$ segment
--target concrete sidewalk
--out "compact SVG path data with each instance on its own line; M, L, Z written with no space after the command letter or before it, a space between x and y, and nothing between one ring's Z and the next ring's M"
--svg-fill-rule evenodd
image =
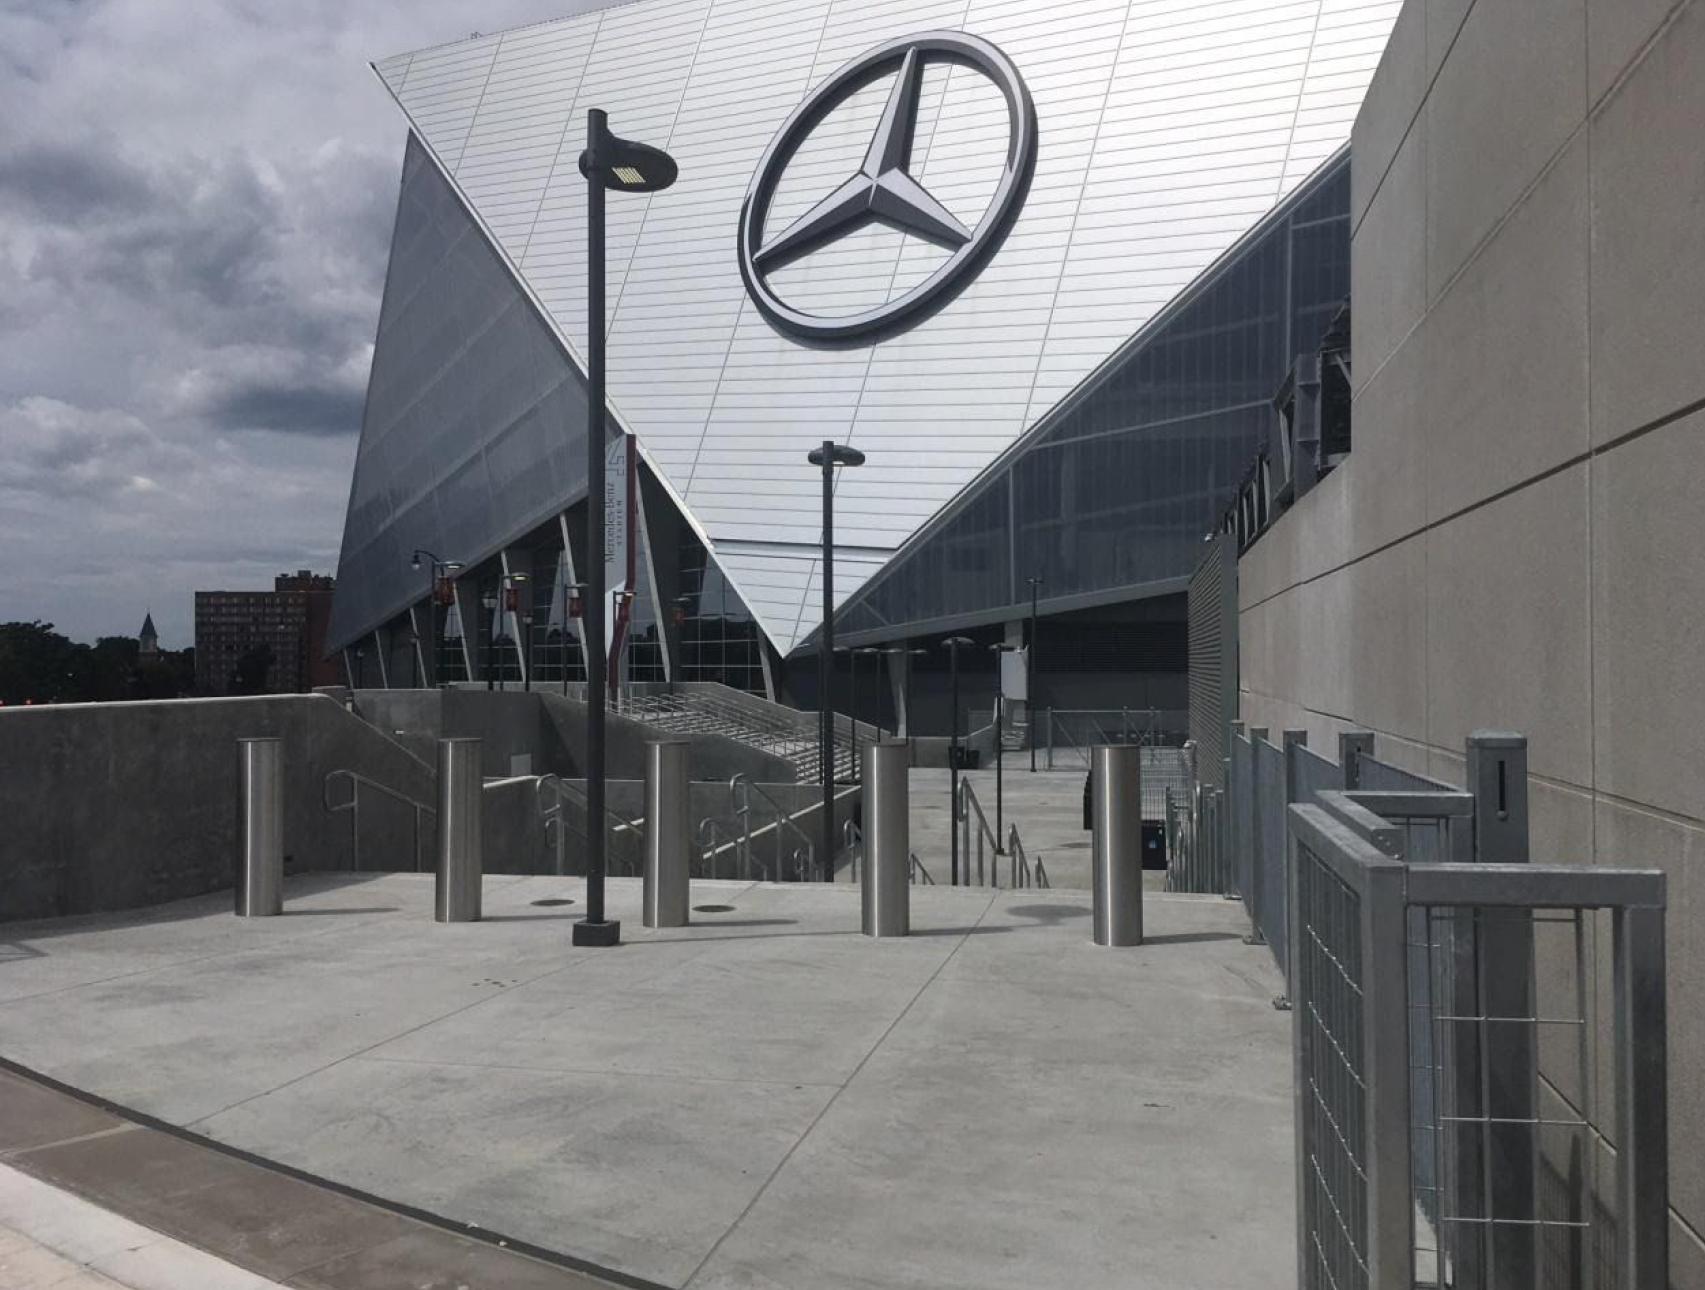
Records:
M0 1290L280 1290L279 1284L244 1270L9 1167L0 1164Z
M1241 945L1238 911L1217 898L1150 897L1148 945L1112 952L1090 945L1085 894L914 888L912 938L872 943L857 934L858 892L850 888L695 883L694 903L734 906L669 932L638 927L638 883L614 881L611 905L628 939L616 951L574 949L568 923L584 893L574 878L488 878L484 924L434 925L429 876L397 875L359 881L323 876L292 881L285 918L240 922L212 898L134 915L0 928L0 1054L77 1087L316 1176L653 1283L676 1287L1034 1287L1266 1290L1294 1268L1289 1025L1270 1005L1279 985L1266 950Z

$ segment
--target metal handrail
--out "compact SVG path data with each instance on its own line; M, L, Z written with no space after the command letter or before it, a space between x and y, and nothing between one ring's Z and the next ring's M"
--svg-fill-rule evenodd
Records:
M910 865L910 881L915 884L919 882L919 875L922 875L922 885L936 885L933 878L914 852L909 855Z
M782 825L786 826L803 844L807 865L815 867L815 849L811 839L778 802L743 773L736 773L729 781L731 808L742 821L742 845L745 861L749 867L754 859L751 850L751 793L755 792L769 805L775 816L776 870L778 874L782 871Z
M976 886L983 886L985 874L985 838L993 855L990 867L990 885L998 887L998 858L1003 853L999 838L989 825L984 812L968 777L959 780L959 800L957 804L955 827L962 827L962 843L961 850L966 862L966 885L973 885L970 881L970 856L973 831L970 824L971 812L975 813L978 827L975 831L976 847Z
M1018 833L1016 824L1011 824L1008 830L1007 848L1010 858L1010 886L1015 889L1033 886L1031 866Z
M414 872L423 872L421 849L421 812L437 815L436 808L351 769L336 769L327 774L322 785L322 804L329 813L350 812L352 821L351 846L351 867L359 872L359 801L360 789L365 786L405 805L412 807L414 812L414 845L415 859ZM340 777L347 778L352 786L348 801L333 803L330 792L333 781Z
M535 777L535 796L546 831L547 841L553 843L557 858L557 873L566 873L565 839L562 829L567 820L563 807L565 796L575 794L583 806L588 805L584 791L573 786L554 773ZM642 851L645 834L645 818L641 816L630 820L606 806L603 813L612 824L612 834L633 833L639 838ZM631 858L621 859L607 854L607 861L614 867L618 864L626 876L635 876L638 870L636 861ZM547 787L555 794L555 802L548 806L543 802ZM585 829L575 828L584 841L587 837ZM553 841L551 833L553 823L557 829Z

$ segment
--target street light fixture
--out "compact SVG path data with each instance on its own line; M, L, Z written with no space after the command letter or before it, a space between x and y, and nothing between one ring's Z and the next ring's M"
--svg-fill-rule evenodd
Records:
M1037 740L1035 728L1039 707L1035 682L1035 661L1038 643L1037 608L1038 590L1045 580L1035 575L1027 579L1031 592L1030 632L1026 657L1026 702L1028 710L1030 773L1036 773L1036 752Z
M950 828L951 870L950 885L958 886L959 862L959 839L958 818L959 805L958 782L960 763L959 722L958 655L960 649L974 647L974 641L965 636L953 636L942 641L942 645L949 650L951 683L950 688Z
M417 547L411 554L410 568L418 572L422 567L422 556L429 562L429 595L427 600L428 620L428 647L425 657L431 661L423 665L423 681L428 686L439 684L438 675L437 612L440 577L448 577L463 568L460 562L443 560L431 551Z
M570 620L582 618L586 583L576 582L563 585L564 597L563 616L560 643L562 652L561 659L561 689L564 696L568 694L569 661L571 654L573 636L570 630Z
M888 656L907 656L904 684L903 699L908 748L908 765L915 765L915 730L912 700L912 680L913 670L911 658L925 655L929 652L923 648L889 647L883 651Z
M605 276L606 272L605 191L644 193L666 189L678 176L677 162L662 150L612 135L605 110L593 108L588 111L587 146L578 159L579 171L588 181L588 281L587 554L589 566L584 639L588 672L587 704L587 857L586 916L573 926L572 941L574 945L613 946L620 942L620 923L605 916L606 841L605 790L605 580L606 330Z
M824 440L821 447L808 452L808 463L820 468L822 477L822 593L823 615L819 650L820 706L820 774L823 800L821 829L824 881L834 882L834 713L831 688L833 669L833 491L835 466L858 467L865 463L865 454L851 447Z
M995 738L996 802L997 811L996 848L997 853L1004 853L1006 842L1004 831L1003 804L1003 765L1005 712L1004 707L1004 683L1001 655L1017 651L1017 647L1002 642L988 647L995 656L996 672Z
M488 691L493 690L493 667L499 641L509 638L503 624L503 614L516 614L517 610L511 607L511 600L518 600L518 595L514 589L528 581L528 575L521 573L504 573L499 576L499 592L493 599L481 601L485 608L495 611L498 616L489 641L486 662ZM505 677L498 680L497 687L501 692L507 683ZM517 643L518 653L521 646Z
M880 661L875 663L877 687L875 698L875 710L872 724L877 742L882 738L881 709L881 686ZM855 656L876 656L878 659L883 652L879 647L869 646L857 648L853 652ZM854 703L854 726L855 738L857 733L857 707ZM856 690L856 659L853 665L855 670L855 692Z

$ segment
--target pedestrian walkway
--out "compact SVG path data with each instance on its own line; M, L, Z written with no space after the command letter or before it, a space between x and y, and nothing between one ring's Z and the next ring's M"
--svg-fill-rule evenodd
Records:
M973 1285L991 1290L1270 1290L1295 1264L1289 1021L1270 1006L1278 984L1267 949L1243 945L1241 911L1216 898L1154 895L1141 948L1094 947L1087 892L911 889L911 937L877 942L859 935L859 893L846 885L694 883L691 927L644 930L637 881L611 881L608 910L625 924L616 950L575 947L567 933L586 896L578 878L488 876L482 923L435 924L431 875L292 877L284 917L236 920L227 894L136 913L11 926L0 970L0 1054L34 1071L180 1129L43 1124L55 1144L12 1153L23 1167L78 1189L146 1222L304 1290L522 1289L566 1284L541 1258L530 1280L434 1276L455 1253L421 1245L429 1238L498 1256L495 1241L676 1290L952 1290ZM0 1087L0 1124L16 1136L46 1119ZM349 1217L328 1183L389 1203L377 1216ZM221 1179L209 1140L245 1154L240 1185ZM404 1259L420 1279L379 1279ZM194 1234L210 1213L221 1225L217 1240Z
M278 1290L279 1285L5 1165L0 1165L0 1290Z

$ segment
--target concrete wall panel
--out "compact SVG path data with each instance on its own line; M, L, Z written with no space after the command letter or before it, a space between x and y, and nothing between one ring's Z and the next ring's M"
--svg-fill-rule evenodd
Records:
M1376 373L1420 321L1427 306L1426 231L1426 132L1424 118L1405 138L1353 237L1352 289L1355 366L1358 372ZM1358 153L1351 174L1363 173Z
M1436 521L1581 454L1587 449L1587 332L1588 154L1584 135L1577 138L1515 210L1498 235L1454 282L1427 317L1429 376L1419 392L1429 410L1426 440L1427 520Z
M1427 82L1425 8L1413 3L1403 6L1392 30L1350 137L1357 163L1352 174L1351 222L1355 230L1386 180L1386 175L1422 105Z
M1591 746L1586 468L1582 465L1489 504L1427 534L1426 607L1429 744L1457 749L1474 728L1521 729L1530 739L1530 770L1581 785L1591 781Z
M1699 318L1705 293L1705 189L1705 7L1695 1L1684 10L1602 108L1592 126L1594 228L1592 254L1593 438L1601 444L1705 397L1705 346L1701 345Z
M1428 96L1428 294L1434 299L1582 122L1585 114L1585 0L1501 0L1474 5Z
M1352 409L1354 451L1338 472L1348 495L1352 551L1358 556L1416 533L1426 521L1426 460L1432 404L1424 381L1429 340L1427 326L1424 322L1359 390ZM1300 514L1313 505L1310 493L1297 509Z
M1650 433L1593 461L1595 762L1593 783L1609 794L1694 818L1705 816L1705 561L1700 560L1700 498L1705 495L1705 412Z
M1587 0L1588 86L1591 102L1596 105L1642 50L1668 15L1680 6L1685 0Z

